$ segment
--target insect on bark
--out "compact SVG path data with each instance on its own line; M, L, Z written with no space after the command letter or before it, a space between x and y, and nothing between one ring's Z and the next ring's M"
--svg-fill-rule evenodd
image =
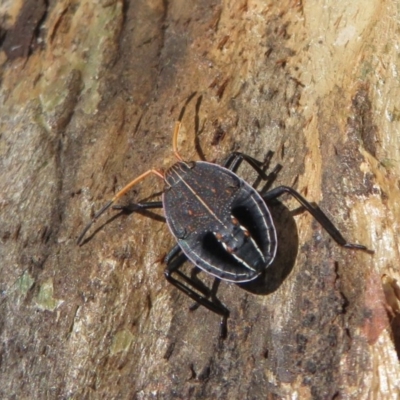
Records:
M163 173L157 169L150 169L139 176L123 188L97 212L78 238L77 243L82 244L85 235L96 220L113 204L137 184L152 174L164 180L166 185L161 201L132 204L126 207L113 207L133 211L157 208L163 208L167 224L177 243L165 257L165 276L168 281L199 304L221 316L221 337L225 337L229 311L214 295L220 280L238 283L251 281L257 278L274 260L278 244L274 224L266 202L287 193L294 197L321 225L340 246L352 249L368 250L365 246L349 243L321 210L311 204L291 187L279 186L265 193L260 193L236 174L239 165L245 160L265 181L268 177L262 168L263 163L245 154L237 152L230 154L223 166L203 161L188 162L183 160L178 151L177 142L181 122L177 122L173 133L173 151L178 161ZM216 277L212 290L208 289L193 278L185 275L179 269L186 260L190 261L198 268ZM176 279L175 274L181 278Z

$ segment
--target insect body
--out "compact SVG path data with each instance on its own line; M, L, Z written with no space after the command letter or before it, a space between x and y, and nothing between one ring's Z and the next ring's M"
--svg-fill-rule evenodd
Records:
M242 161L248 162L264 180L269 178L262 169L262 163L242 153L232 153L225 162L224 167L203 161L193 162L184 162L177 150L177 140L180 123L176 123L173 138L173 148L178 161L164 173L152 168L139 176L122 189L97 213L78 238L78 244L81 244L86 233L99 216L135 185L152 173L165 180L166 186L161 202L138 203L125 207L114 206L114 208L127 208L132 211L155 208L163 208L168 226L178 242L164 258L167 265L165 272L167 280L199 304L222 316L221 327L221 336L225 336L229 310L215 297L215 291L220 280L235 282L245 282L254 280L269 266L274 259L277 247L276 231L266 202L287 193L292 195L324 228L337 243L343 247L366 250L365 246L348 243L329 219L319 208L312 205L297 192L290 187L280 186L261 195L235 173ZM214 276L216 280L211 291L194 279L185 275L179 269L187 259L200 269ZM175 279L174 274L178 275L181 279Z
M271 216L265 203L256 190L230 170L207 162L197 162L190 164L178 162L165 173L165 180L170 187L163 193L163 206L167 222L172 233L176 238L181 249L190 261L203 270L223 280L235 282L246 282L254 279L271 263L275 256L277 243L275 230Z

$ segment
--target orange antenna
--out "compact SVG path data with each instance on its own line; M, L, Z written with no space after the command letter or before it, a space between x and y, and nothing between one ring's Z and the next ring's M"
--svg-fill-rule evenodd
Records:
M178 137L181 126L181 122L180 121L176 121L174 129L173 138L173 151L176 157L179 161L183 161L182 157L179 155L178 148Z
M139 176L133 180L124 187L118 192L115 195L112 199L108 202L96 213L92 219L87 225L77 239L77 243L79 246L82 242L84 237L90 228L103 213L113 204L121 197L130 190L134 186L140 182L149 175L152 174L156 175L162 179L165 179L164 175L161 171L154 169L150 169ZM178 151L178 137L181 126L181 121L176 121L173 134L173 151L176 157L179 161L184 162Z
M155 169L150 169L133 180L118 192L115 195L111 200L107 203L97 212L89 223L84 229L80 235L77 240L77 244L80 245L85 235L90 228L103 213L117 200L121 197L133 187L149 175L154 174L164 180L164 175L159 171Z

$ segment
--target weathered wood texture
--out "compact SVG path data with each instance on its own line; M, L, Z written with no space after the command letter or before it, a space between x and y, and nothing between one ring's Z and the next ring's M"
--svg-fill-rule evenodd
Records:
M400 164L399 1L320 1L116 0L70 0L48 1L20 0L1 4L0 165L1 312L0 398L150 399L193 398L243 399L284 398L321 399L392 399L400 397L395 279L399 279ZM174 243L162 218L109 212L95 227L82 247L76 246L76 238L93 213L123 185L152 166L164 168L174 161L171 149L172 126L181 113L183 124L180 146L184 158L220 161L235 148L262 160L269 149L276 152L271 165L283 165L275 184L292 185L311 201L319 203L349 240L374 248L375 255L339 248L307 213L288 213L299 206L290 198L273 207L281 242L279 256L263 280L249 286L221 284L217 295L231 311L228 339L218 341L219 318L203 308L190 312L191 301L165 282L161 258ZM162 191L163 183L152 176L136 188L126 199L142 200ZM250 182L257 180L252 169L245 167L239 173ZM384 273L388 296L385 300L381 278Z

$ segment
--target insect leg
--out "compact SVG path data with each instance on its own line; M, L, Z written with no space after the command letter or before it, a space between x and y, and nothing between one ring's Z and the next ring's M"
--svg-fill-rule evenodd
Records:
M176 257L181 251L181 246L180 248L179 244L176 244L168 253L165 257L164 262L168 265L170 264L172 259ZM187 258L186 257L179 266L181 266Z
M223 165L223 166L236 173L239 167L243 161L247 161L250 166L256 171L261 179L268 182L266 187L269 187L276 178L278 173L282 168L282 166L278 164L268 175L264 171L269 165L271 159L274 153L270 150L267 154L264 162L261 162L243 153L238 152L234 152L230 154Z
M262 179L267 180L268 176L262 169L265 163L259 161L243 153L239 152L232 152L228 157L223 165L226 168L236 173L239 167L243 160L247 161L252 168L259 174Z
M279 186L266 193L262 194L261 195L264 200L267 201L275 199L285 193L289 194L295 198L321 225L336 242L340 245L347 248L359 249L369 251L365 246L357 244L348 243L339 231L330 220L318 206L314 206L310 203L302 196L298 192L291 188L286 186Z
M212 292L200 280L196 278L195 274L191 274L191 278L187 276L179 270L179 267L182 266L185 261L187 261L187 257L182 251L178 243L173 247L165 257L164 261L168 266L173 263L177 263L174 266L174 272L176 273L183 279L197 290L203 294L208 298ZM194 271L198 270L197 267L194 267ZM191 310L196 308L189 307Z
M211 289L210 291L207 287L207 291L204 293L207 298L211 298L213 303L220 303L220 302L216 295L221 281L219 278L214 278L214 281ZM196 302L190 308L191 311L193 311L197 309L200 305L200 304Z
M179 268L187 258L183 253L181 253L167 265L164 273L167 280L176 287L199 304L222 317L220 328L220 337L225 339L227 330L227 320L229 316L229 310L212 296L214 301L211 301L204 296L197 293L191 288L173 277L172 274L175 272L190 285L197 289L198 288L198 284L190 278L183 274L179 269ZM203 291L198 289L201 293Z
M112 207L113 209L120 210L128 212L132 212L137 211L149 209L162 208L163 206L162 202L147 202L143 203L133 203L125 205L116 205Z
M90 228L93 224L112 204L130 190L134 186L145 178L150 174L154 174L158 176L162 179L164 179L163 174L159 171L154 169L150 169L136 178L119 191L112 199L108 202L96 213L92 219L83 230L79 236L77 240L77 244L80 245L85 235Z

